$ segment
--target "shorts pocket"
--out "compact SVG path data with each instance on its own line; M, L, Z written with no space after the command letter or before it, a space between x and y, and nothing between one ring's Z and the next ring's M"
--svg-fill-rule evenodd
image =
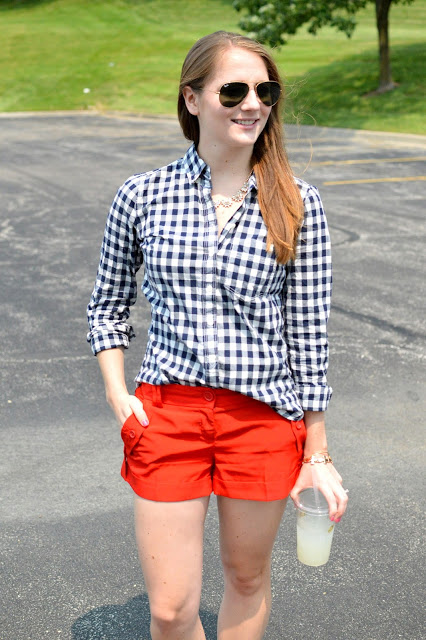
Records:
M146 427L143 427L134 414L132 413L126 420L123 425L121 431L121 436L124 443L124 452L126 456L129 456L134 448L138 443L142 437Z

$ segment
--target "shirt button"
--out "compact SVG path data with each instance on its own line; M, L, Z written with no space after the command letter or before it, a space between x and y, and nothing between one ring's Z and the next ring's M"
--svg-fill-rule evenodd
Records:
M206 292L208 293L212 293L213 291L213 286L211 284L207 284L206 287Z
M214 395L213 392L208 390L204 392L204 396L205 400L210 401L212 401L214 399Z
M206 318L207 323L209 326L213 326L214 324L214 317L212 316L207 316L207 320Z

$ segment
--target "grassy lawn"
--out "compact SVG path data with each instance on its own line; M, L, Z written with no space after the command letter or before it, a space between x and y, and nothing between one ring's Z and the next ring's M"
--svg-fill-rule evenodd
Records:
M197 38L217 29L238 30L238 16L229 0L0 0L0 111L76 109L120 110L149 114L174 114L179 73L185 53ZM416 0L412 6L395 6L391 11L391 41L394 79L401 85L396 91L380 96L362 97L377 86L377 38L372 5L358 15L358 26L351 40L327 27L316 38L303 31L291 38L288 44L275 54L288 86L286 121L321 125L421 133L426 133L424 122L424 89L426 0Z

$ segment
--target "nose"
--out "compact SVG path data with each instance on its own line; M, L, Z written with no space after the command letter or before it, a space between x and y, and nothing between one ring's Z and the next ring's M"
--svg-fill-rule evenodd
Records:
M245 109L246 110L256 110L259 108L259 104L260 102L257 96L256 92L254 88L251 88L248 93L247 95L241 104L241 108Z

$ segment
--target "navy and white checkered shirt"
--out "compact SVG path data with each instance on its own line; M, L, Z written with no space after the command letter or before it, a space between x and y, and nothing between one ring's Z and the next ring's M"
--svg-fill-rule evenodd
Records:
M184 157L165 167L131 177L119 190L112 205L107 221L96 282L88 308L90 330L88 337L94 353L119 346L127 347L134 333L128 321L130 308L137 296L136 273L143 262L145 269L142 290L151 305L152 318L147 349L136 381L159 385L171 383L229 388L267 403L282 415L293 420L302 419L304 410L326 410L331 394L325 378L328 362L327 324L331 291L331 260L328 227L317 188L297 179L305 207L304 223L299 238L296 259L286 265L277 264L274 253L266 252L266 230L257 200L256 177L251 174L247 197L219 235L215 209L211 196L211 176L209 168L192 145Z

